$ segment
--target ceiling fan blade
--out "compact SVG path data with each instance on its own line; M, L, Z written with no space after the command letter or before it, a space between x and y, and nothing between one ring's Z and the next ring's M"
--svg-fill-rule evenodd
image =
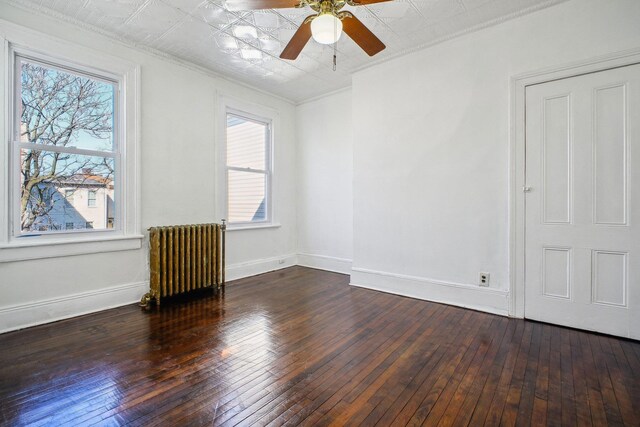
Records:
M342 21L343 25L343 31L357 44L370 56L373 56L386 48L383 42L375 36L363 23L350 13L346 13Z
M287 45L279 57L283 59L295 60L298 56L309 40L312 36L311 29L311 20L307 18L300 26Z
M263 9L293 8L300 4L300 0L226 0L225 5L227 10L232 11L256 10Z
M393 1L391 0L353 0L352 2L354 6L361 5L365 5L383 2Z

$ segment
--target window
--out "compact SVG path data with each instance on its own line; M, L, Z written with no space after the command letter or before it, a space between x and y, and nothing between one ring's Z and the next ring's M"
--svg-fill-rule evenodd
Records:
M6 102L0 103L0 122L7 116L8 149L0 149L0 173L10 179L0 179L0 263L22 260L136 249L141 248L141 239L138 200L138 143L140 108L139 84L140 67L132 62L72 43L60 43L36 32L26 33L16 26L4 28L2 36L7 49L0 62L7 75ZM88 208L88 190L96 190L96 207ZM93 222L93 229L86 229L86 222Z
M86 221L85 228L88 229L92 229L94 228L93 225L94 224L93 221L88 221L87 223Z
M88 207L96 207L96 192L95 190L92 190L88 191Z
M117 184L120 158L118 150L118 81L93 70L81 70L40 58L15 55L15 69L16 99L14 103L14 125L13 160L18 179L13 198L14 236L35 234L62 233L75 228L67 225L75 223L87 224L87 229L108 229L107 217L114 216L117 225ZM96 207L97 190L87 190L87 186L98 187L114 202L91 210L83 209L75 200L87 198L86 207ZM110 207L113 212L106 211Z
M226 118L226 153L227 211L226 216L230 224L244 224L267 223L271 221L270 203L271 171L271 121L245 113L237 111L227 111Z

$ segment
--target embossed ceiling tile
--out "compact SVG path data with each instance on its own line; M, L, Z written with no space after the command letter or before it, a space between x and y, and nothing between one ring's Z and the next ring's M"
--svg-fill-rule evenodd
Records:
M410 33L426 26L424 19L420 14L411 7L407 11L405 15L399 18L392 18L379 16L379 19L386 24L391 31L396 34L405 34ZM379 36L384 36L384 34L379 34Z
M279 83L284 83L288 81L286 77L279 73L273 73L269 78L268 80L272 82ZM269 88L266 88L266 90L269 90Z
M328 81L339 86L343 85L347 85L351 82L351 77L347 75L344 75L339 72L327 71L322 72L318 72L310 73L309 76L315 78L318 84L326 84Z
M277 60L274 60L266 62L261 66L267 70L277 73L284 69L287 66L282 62L284 61Z
M128 18L143 4L144 0L91 0L87 2L86 1L84 9L89 10L107 17L122 19L122 22Z
M160 38L156 40L153 44L154 47L161 49L164 44L188 46L203 44L212 39L216 31L215 29L199 20L192 17L186 17L185 20L174 26Z
M159 37L188 16L184 12L166 5L158 0L153 0L145 4L143 8L129 19L123 26L123 30L134 33L136 39L152 43Z
M191 15L204 20L208 24L216 28L221 29L237 21L240 18L232 12L227 12L224 8L209 2L205 2L193 11L192 11Z
M289 41L293 36L297 30L296 28L281 28L280 30L279 28L277 35L279 40L285 42L285 44L289 42Z
M238 41L232 36L228 34L224 33L218 33L214 35L214 39L219 48L224 49L238 49Z
M237 21L225 29L224 31L240 40L250 44L253 46L259 46L259 37L268 37L268 35L260 29L256 27L253 23L246 20L247 19L242 19Z
M438 39L442 37L442 36L436 29L434 25L430 25L429 26L425 26L416 29L412 32L403 37L401 44L398 45L403 48L407 48L408 46L412 46L427 45Z
M107 15L93 11L91 11L87 16L86 20L82 21L101 28L110 32L117 32L117 28L121 27L125 23L127 18L120 17L116 17Z
M234 27L231 28L231 32L227 31L224 32L234 37L237 41L240 48L247 48L260 50L261 46L260 41L256 34L258 34L255 27L250 27L255 31L256 37L253 37L253 35L247 35L242 32L243 26Z
M494 2L494 0L461 0L466 10L471 10L482 6L488 3Z
M539 0L514 0L507 2L505 0L495 0L495 7L499 7L504 4L507 3L512 7L518 10L523 10L535 6L539 3Z
M512 13L527 9L535 6L538 0L494 0L474 9L474 13L476 11L481 12L481 14L487 14L491 16L503 16L507 13Z
M240 49L233 51L226 51L227 55L225 60L233 68L237 70L243 70L247 68L252 66L252 64L242 58L240 53Z
M51 0L42 4L44 6L49 7L54 10L63 14L70 16L74 18L77 16L77 12L84 7L84 0Z
M417 12L410 3L402 2L391 2L387 3L381 3L378 8L371 8L377 16L381 19L397 19L406 17L406 15L412 13L417 16Z
M365 6L360 6L356 7L345 7L345 9L351 12L361 20L371 18L376 16L376 15L371 7Z
M267 29L279 28L279 20L277 15L268 11L258 11L253 14L253 20L256 26Z
M208 2L205 0L160 0L170 6L181 10L186 13L190 13L196 9L203 4Z
M314 11L307 7L303 8L297 8L279 9L274 13L276 13L290 21L294 22L297 26L303 21L305 17L315 13Z
M106 29L109 29L122 24L126 18L120 18L113 20L111 24L103 19L104 15L92 9L83 7L78 9L75 14L74 18L88 24L97 26L98 27Z
M274 38L270 37L262 37L259 39L260 47L262 50L271 52L279 55L284 47L280 41Z
M414 5L424 17L426 23L440 22L455 15L465 12L465 8L460 2L452 0L413 0L412 2Z
M290 79L294 79L300 77L306 73L302 70L296 67L290 65L286 65L288 66L283 67L281 71L282 74Z
M298 58L296 62L296 66L304 71L309 72L315 71L316 70L320 67L320 63L317 61L311 58L307 57Z
M252 63L260 61L264 59L263 54L260 50L251 48L248 48L244 47L246 48L241 48L240 53L242 58Z

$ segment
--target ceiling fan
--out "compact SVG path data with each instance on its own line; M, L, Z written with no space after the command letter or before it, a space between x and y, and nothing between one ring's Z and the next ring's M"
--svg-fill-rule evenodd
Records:
M370 56L377 54L386 47L364 24L348 11L340 11L345 5L354 6L366 5L388 1L392 0L226 0L226 8L231 11L288 8L300 8L308 6L316 13L305 18L305 19L279 57L283 59L295 60L311 37L318 42L324 44L335 44L343 31Z

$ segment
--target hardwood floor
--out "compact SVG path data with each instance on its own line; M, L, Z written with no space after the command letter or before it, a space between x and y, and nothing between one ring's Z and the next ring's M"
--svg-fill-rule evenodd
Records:
M164 304L160 310L144 311L133 305L46 325L0 335L0 422L4 425L231 425L545 425L640 425L640 343L528 321L518 320L351 287L347 276L298 267L228 283L225 295L216 297L210 294Z

